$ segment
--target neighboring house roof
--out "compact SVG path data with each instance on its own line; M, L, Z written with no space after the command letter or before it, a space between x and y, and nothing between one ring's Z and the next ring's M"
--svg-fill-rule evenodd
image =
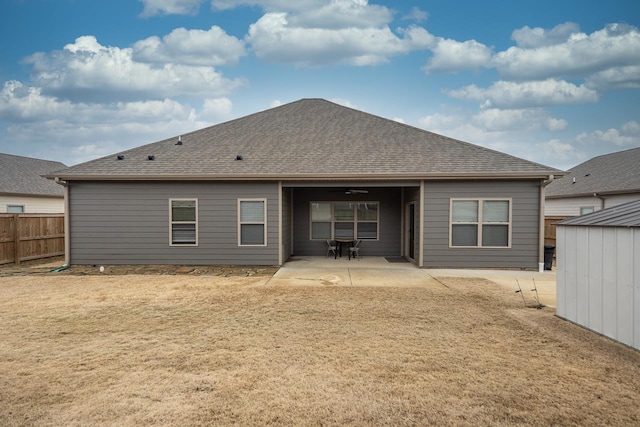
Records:
M419 129L320 99L305 99L182 135L180 146L176 137L119 153L121 160L114 155L77 165L51 175L64 179L280 179L286 180L305 179L372 179L434 177L542 177L552 174L564 174L558 170L509 155Z
M578 217L568 219L558 223L557 225L579 226L626 227L640 227L640 200L637 200Z
M572 168L567 175L551 183L546 189L546 198L550 199L568 197L578 197L598 195L631 193L640 192L640 148L635 148L606 155L598 156Z
M41 176L66 167L63 163L45 160L0 153L0 194L21 195L25 195L64 197L64 191L63 187L52 181Z

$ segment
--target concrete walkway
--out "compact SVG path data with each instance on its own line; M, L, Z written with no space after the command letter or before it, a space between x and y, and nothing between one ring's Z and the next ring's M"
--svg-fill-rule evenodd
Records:
M556 307L556 280L555 271L546 271L542 273L535 271L460 269L421 269L408 262L389 262L383 257L365 257L360 260L349 260L345 257L336 259L321 257L293 257L279 269L273 277L267 282L267 286L383 286L406 287L422 287L436 289L447 289L436 279L444 277L475 277L487 279L503 287L506 291L513 292L518 291L518 281L528 305L534 305L537 301L534 289L538 290L538 295L541 305Z
M519 290L518 283L528 305L534 305L537 303L535 290L537 289L538 299L542 305L556 308L556 271L545 271L541 273L534 271L506 270L446 269L426 269L425 271L434 277L479 277L493 282L514 293Z

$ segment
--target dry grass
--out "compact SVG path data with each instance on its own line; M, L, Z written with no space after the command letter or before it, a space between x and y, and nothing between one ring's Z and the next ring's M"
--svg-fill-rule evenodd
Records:
M444 279L449 289L314 287L266 287L267 276L240 278L177 276L33 276L0 278L0 425L265 425L637 425L640 421L640 354L554 317L553 310L524 308L519 297L478 279Z

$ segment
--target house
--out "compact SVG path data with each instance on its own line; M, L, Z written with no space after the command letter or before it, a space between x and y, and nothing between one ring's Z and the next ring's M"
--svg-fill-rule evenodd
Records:
M66 167L63 163L0 153L0 213L64 213L64 190L54 182L42 177L43 175Z
M565 220L557 224L557 315L587 328L640 350L640 199L586 215Z
M640 147L596 157L572 168L566 176L556 180L547 187L546 193L545 216L552 217L569 217L582 215L635 200L640 200Z
M67 168L48 175L64 184L68 202L68 262L75 264L225 264L281 265L292 255L326 255L328 239L361 239L361 256L403 256L422 267L469 267L538 268L543 261L543 217L544 187L550 176L564 174L559 170L426 131L319 99L304 99L255 114Z

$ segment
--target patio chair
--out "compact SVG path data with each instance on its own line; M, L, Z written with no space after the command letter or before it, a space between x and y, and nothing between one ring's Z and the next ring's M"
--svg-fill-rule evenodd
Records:
M349 260L350 260L352 256L357 259L360 260L359 251L360 250L359 246L361 242L361 240L356 240L353 246L351 247L349 247Z
M327 244L327 252L326 256L329 257L330 253L334 252L333 253L334 257L337 257L337 248L336 243L331 241L331 240L328 239L326 240Z

